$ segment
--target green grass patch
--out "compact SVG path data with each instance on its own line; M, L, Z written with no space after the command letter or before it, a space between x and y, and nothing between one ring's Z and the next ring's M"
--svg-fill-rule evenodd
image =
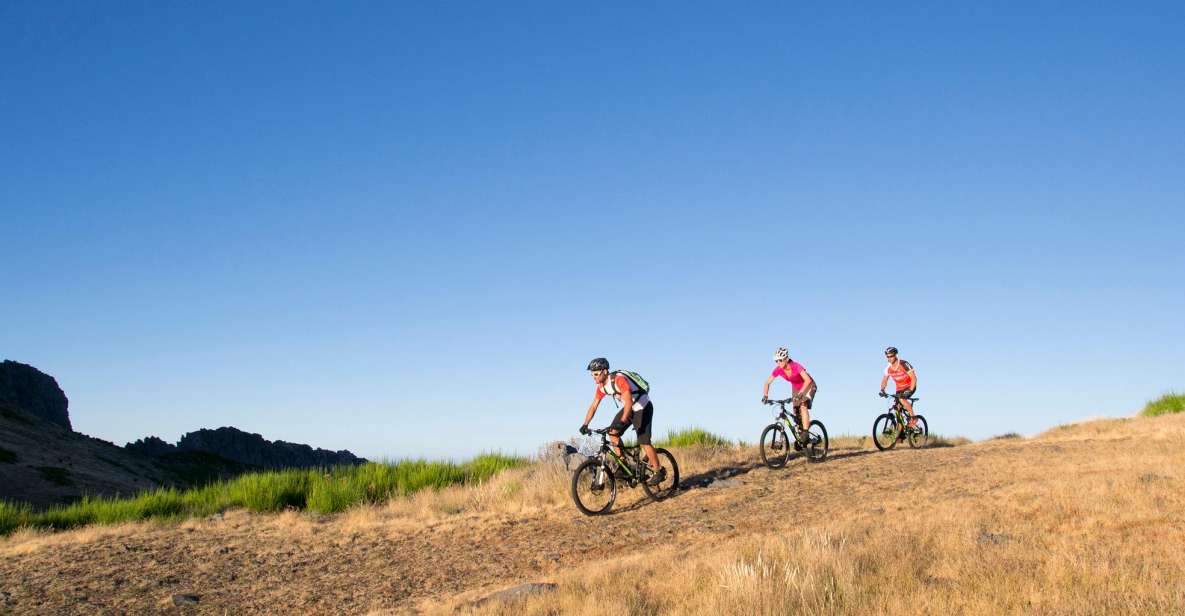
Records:
M1185 394L1171 392L1155 400L1148 402L1140 413L1141 415L1150 417L1185 412Z
M462 463L416 460L407 460L320 469L298 469L252 473L190 489L180 490L171 488L146 491L130 498L85 498L72 504L38 512L14 505L0 504L0 535L22 526L59 530L95 524L110 524L147 520L166 521L211 515L232 508L241 508L258 512L275 512L289 509L336 513L361 503L376 503L413 494L422 490L481 483L503 470L527 464L525 459L494 454L484 454Z
M15 463L18 458L15 452L0 447L0 463Z
M60 486L70 486L74 484L67 469L59 467L41 466L36 468L43 478L50 482Z
M720 446L730 447L735 444L730 440L700 428L686 428L674 431L669 431L666 437L658 441L655 446L664 448L677 447L687 447L699 445Z
M6 535L19 528L26 525L30 514L29 506L11 503L0 499L0 536Z

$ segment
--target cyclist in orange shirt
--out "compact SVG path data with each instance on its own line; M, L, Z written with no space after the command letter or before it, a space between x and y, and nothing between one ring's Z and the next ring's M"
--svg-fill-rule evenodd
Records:
M917 378L913 366L907 361L898 358L898 350L891 346L885 349L885 354L888 364L885 370L880 387L880 393L884 394L887 381L892 378L896 386L896 393L902 396L901 403L911 417L908 427L913 428L916 424L916 417L913 411L912 402L908 399L916 393L917 387Z

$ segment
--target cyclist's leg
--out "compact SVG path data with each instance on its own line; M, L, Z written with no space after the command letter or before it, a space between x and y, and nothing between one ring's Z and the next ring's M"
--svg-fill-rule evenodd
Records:
M897 393L899 393L903 396L900 401L910 418L908 425L909 429L915 427L916 423L916 416L912 408L913 404L908 398L913 396L916 392L916 389L907 389Z
M635 412L633 418L633 425L638 437L638 442L646 456L651 469L656 471L660 467L656 451L651 443L651 427L653 416L653 407L652 403L648 403L646 407L640 411Z
M802 428L804 433L808 432L811 420L810 415L810 411L813 407L813 395L816 389L812 388L809 392L804 392L798 407Z
M629 426L622 422L622 418L624 411L618 411L611 423L609 427L608 436L614 452L620 457L624 455L621 449L621 441L620 437Z

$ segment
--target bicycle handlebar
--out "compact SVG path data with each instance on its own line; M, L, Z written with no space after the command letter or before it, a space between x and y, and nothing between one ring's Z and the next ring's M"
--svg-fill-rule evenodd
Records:
M786 398L788 399L776 400L766 400L764 403L767 405L782 404L791 403L793 400L793 398Z
M883 398L888 398L907 399L911 401L916 401L920 398L909 397L897 393L889 394L884 392L880 392L879 396Z

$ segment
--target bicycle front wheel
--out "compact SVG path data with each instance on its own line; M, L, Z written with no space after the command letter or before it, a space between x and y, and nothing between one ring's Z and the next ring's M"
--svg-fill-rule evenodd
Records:
M662 481L652 486L646 481L652 472L646 467L646 475L642 484L644 491L655 500L661 500L672 495L677 491L679 484L679 468L673 455L665 449L657 448L656 452L660 466L659 472L663 474ZM647 466L644 461L641 466Z
M901 429L894 414L886 413L877 417L874 423L872 436L877 449L882 451L892 449L896 445Z
M768 426L763 430L760 440L760 453L763 464L772 469L782 468L787 462L790 452L790 442L785 430L781 424L775 423Z
M596 459L589 459L582 463L573 474L571 485L571 495L578 509L586 515L597 515L607 513L614 503L616 495L616 481L609 467Z
M925 418L921 415L916 415L916 423L915 427L909 430L908 440L911 447L916 448L925 447L928 443L928 425Z
M825 427L819 420L811 420L808 432L808 441L805 449L808 460L812 462L821 462L826 456L828 451L829 445L828 435Z

